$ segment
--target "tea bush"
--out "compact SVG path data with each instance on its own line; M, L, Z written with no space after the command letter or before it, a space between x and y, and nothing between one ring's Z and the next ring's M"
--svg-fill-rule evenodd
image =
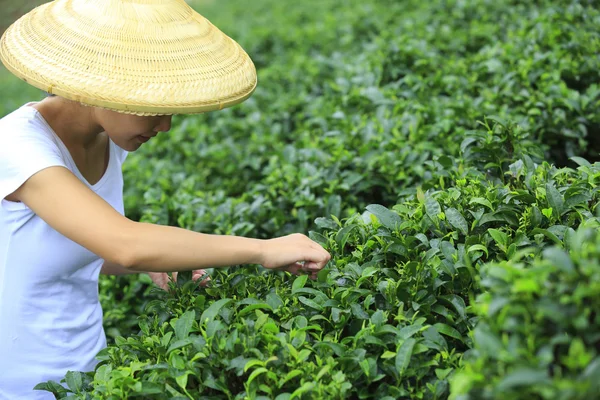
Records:
M483 291L473 309L481 319L472 333L474 347L465 357L464 369L457 373L452 381L454 399L532 398L553 399L593 399L599 391L600 371L599 343L598 290L600 282L600 239L598 219L589 221L577 231L569 230L560 246L545 249L541 257L528 262L523 259L527 252L514 256L508 261L486 264L481 269L481 285Z
M600 106L600 12L593 1L560 0L518 1L423 1L409 0L291 2L233 0L191 3L225 32L238 40L256 62L260 84L251 99L233 108L197 116L176 116L171 133L158 136L128 158L125 167L127 216L136 220L178 226L198 231L266 238L297 232L307 233L331 252L333 259L317 280L265 272L256 265L212 270L209 288L200 288L184 273L168 293L152 287L147 277L103 277L100 284L106 330L112 344L100 354L96 371L70 371L62 382L42 382L38 388L83 399L162 398L212 399L377 398L384 399L585 398L596 390L598 381L597 260Z

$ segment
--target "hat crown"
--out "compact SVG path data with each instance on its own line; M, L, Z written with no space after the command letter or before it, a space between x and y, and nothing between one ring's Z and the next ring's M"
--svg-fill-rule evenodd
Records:
M93 23L98 23L119 26L124 22L132 23L157 24L166 24L176 22L183 22L190 19L194 13L190 6L183 0L55 0L54 7L65 9L70 12L74 18L86 19Z
M164 35L165 31L175 29L184 36L189 35L197 35L208 29L208 21L195 12L184 0L56 0L50 4L46 15L48 24L60 24L65 31L75 30L79 33L86 32L91 36L101 31L104 36L108 35L113 36L137 35L140 41L168 39L172 34ZM48 29L57 29L53 26Z

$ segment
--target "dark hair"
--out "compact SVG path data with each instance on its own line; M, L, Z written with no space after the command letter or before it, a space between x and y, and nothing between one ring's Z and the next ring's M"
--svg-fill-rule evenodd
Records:
M46 92L46 96L49 97L55 97L56 95L55 94L47 93Z

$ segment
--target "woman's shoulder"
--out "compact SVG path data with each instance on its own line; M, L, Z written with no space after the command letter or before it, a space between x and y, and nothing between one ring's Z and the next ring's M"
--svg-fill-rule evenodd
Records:
M39 116L37 110L29 105L34 103L27 103L6 115L0 119L0 142L9 143L24 137L31 139L39 138L39 140L47 143L48 139L52 138L50 129Z

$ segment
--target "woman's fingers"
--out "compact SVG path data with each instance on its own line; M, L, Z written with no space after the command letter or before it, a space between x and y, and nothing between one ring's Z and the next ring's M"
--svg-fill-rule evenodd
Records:
M169 281L177 282L178 273L173 271L172 277L167 273L148 273L154 283L159 287L164 290L169 290ZM196 270L192 272L192 280L195 281L201 279L203 279L199 286L206 287L211 279L204 270Z
M195 281L201 279L203 279L206 274L208 273L204 270L194 270L192 273L192 280ZM200 282L200 286L205 287L206 287L211 279L208 275L204 280Z
M309 275L310 279L315 280L317 279L318 270L314 270L309 267L307 267L307 263L299 262L287 266L280 269L286 271L298 276L301 275Z

